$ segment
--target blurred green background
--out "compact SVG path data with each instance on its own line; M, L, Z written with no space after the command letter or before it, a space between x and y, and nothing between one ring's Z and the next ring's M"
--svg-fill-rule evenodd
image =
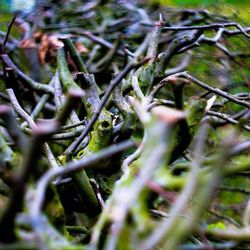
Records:
M193 8L205 8L209 10L211 10L211 12L219 13L224 15L229 16L232 18L236 17L236 18L241 20L246 24L250 22L250 0L149 0L149 3L153 4L154 3L159 3L169 7L186 8L186 7Z
M168 5L176 5L181 6L190 5L197 6L201 5L203 6L215 4L222 4L239 5L246 5L250 6L250 1L248 0L211 0L174 0L152 0L153 2L157 2Z

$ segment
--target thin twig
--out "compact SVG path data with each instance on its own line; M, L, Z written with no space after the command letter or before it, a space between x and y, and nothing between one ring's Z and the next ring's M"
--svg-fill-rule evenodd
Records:
M1 54L2 60L9 66L7 67L13 68L15 72L27 85L27 87L31 88L32 89L50 94L53 94L54 89L52 88L54 87L45 84L39 83L35 81L21 71L13 62L9 57L8 55L4 54L2 56Z
M240 226L240 224L238 223L230 217L219 213L218 212L211 209L208 209L208 212L212 214L214 216L218 218L228 222L233 225L239 228Z
M168 235L171 231L178 223L180 217L187 206L190 198L193 196L194 192L197 187L199 178L199 169L202 162L202 153L204 149L204 145L208 131L208 127L206 123L204 123L201 129L200 133L199 140L196 144L195 153L196 158L193 164L192 170L189 175L189 179L186 186L182 192L178 197L175 203L169 212L169 219L166 221L162 221L161 224L139 247L138 249L150 249L158 243L164 236Z
M146 63L147 59L146 61L145 59L138 63L134 61L128 64L125 68L109 85L96 110L96 112L91 118L86 127L80 136L65 150L64 154L68 156L72 155L75 151L79 145L87 135L98 118L102 110L114 89L130 71L135 68L140 66L145 63Z
M33 203L33 208L31 209L32 215L34 218L40 214L40 210L45 196L46 189L50 181L57 177L64 175L75 173L81 169L85 169L92 164L99 160L105 159L110 157L113 155L123 151L135 145L134 141L129 140L109 147L97 153L92 155L89 157L85 157L81 159L78 161L73 161L64 166L64 167L56 169L55 168L51 169L41 177L41 178L37 183L37 190Z
M205 112L207 113L205 114L208 114L210 116L214 116L224 120L230 123L231 124L236 125L241 124L238 121L234 119L230 116L226 114L222 113L209 110ZM249 126L243 124L241 125L242 127L243 128L247 130L250 131L250 126Z
M247 37L249 38L250 36L247 34L245 29L239 24L235 22L231 22L227 23L214 23L206 25L188 26L177 26L167 27L163 27L163 30L173 31L190 30L204 30L214 28L223 28L227 27L232 26L236 27L239 31Z
M79 72L88 73L88 72L78 52L71 39L67 37L68 38L63 38L59 39L64 43L64 45L75 63L76 67Z
M28 113L24 111L22 107L20 106L12 89L8 89L6 90L8 94L12 105L14 110L29 124L30 128L32 128L32 129L37 127L35 123L31 117Z
M229 93L226 92L214 87L212 87L208 85L203 82L192 76L186 72L179 73L178 77L184 77L188 79L201 87L209 91L225 98L240 105L244 106L248 108L250 108L250 103L243 100L240 100Z
M81 127L80 129L75 130L68 132L63 133L55 134L49 139L53 140L65 140L74 138L78 136L82 131Z
M0 106L0 119L1 117L4 121L7 128L8 132L15 143L18 147L21 152L24 150L26 143L26 139L25 137L18 127L16 120L9 106L1 105Z
M2 50L3 50L2 53L4 54L7 42L8 42L9 35L11 31L11 29L15 21L17 15L14 15L11 20L11 21L8 26L7 31L5 35L5 38L4 38Z
M250 140L248 140L246 141L236 145L233 148L232 146L231 153L232 155L236 155L245 151L250 150Z

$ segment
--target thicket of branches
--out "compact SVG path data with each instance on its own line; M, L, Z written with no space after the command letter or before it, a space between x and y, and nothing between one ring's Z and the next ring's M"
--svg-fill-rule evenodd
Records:
M128 1L39 1L33 12L17 14L0 33L1 50L0 107L0 249L136 249L140 250L159 249L248 249L250 238L250 208L248 204L250 160L249 153L250 108L249 97L249 26L240 24L238 20L199 9L177 9Z

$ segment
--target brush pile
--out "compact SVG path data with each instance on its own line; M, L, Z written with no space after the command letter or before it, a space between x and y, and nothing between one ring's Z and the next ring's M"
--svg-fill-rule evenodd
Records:
M0 37L1 48L0 93L0 249L73 249L140 250L163 249L246 249L250 240L250 206L248 202L250 165L250 112L249 35L250 27L235 19L199 9L178 9L146 4L141 1L72 1L38 1L32 13L19 13L10 21L1 26Z

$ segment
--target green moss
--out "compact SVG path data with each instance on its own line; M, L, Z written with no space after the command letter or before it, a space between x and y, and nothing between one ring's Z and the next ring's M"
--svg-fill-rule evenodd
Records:
M208 230L218 229L222 230L227 228L226 227L224 223L219 221L219 222L211 224L210 223L207 227Z

